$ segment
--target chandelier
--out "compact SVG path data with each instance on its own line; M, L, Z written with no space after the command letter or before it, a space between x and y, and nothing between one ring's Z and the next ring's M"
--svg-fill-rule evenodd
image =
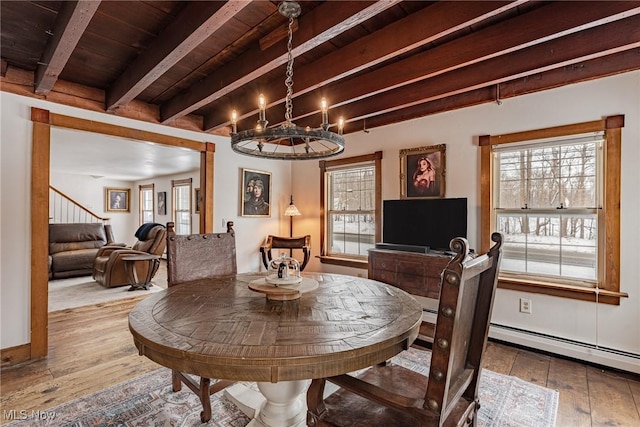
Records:
M331 125L328 121L328 109L326 99L321 100L322 122L319 128L301 127L296 125L292 122L293 68L292 41L292 27L295 19L300 15L301 7L296 1L283 1L278 8L279 13L288 18L288 40L287 47L288 57L285 84L287 90L285 100L285 121L275 127L267 127L268 123L266 116L266 99L262 94L258 97L259 117L255 128L237 132L237 125L238 116L236 110L232 112L231 123L232 127L231 138L232 149L237 153L264 158L288 160L299 160L323 158L338 154L344 150L344 139L342 135L344 124L344 119L340 118L337 125L337 133L329 130Z

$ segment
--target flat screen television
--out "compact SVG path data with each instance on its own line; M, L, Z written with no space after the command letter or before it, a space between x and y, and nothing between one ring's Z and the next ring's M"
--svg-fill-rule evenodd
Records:
M383 242L386 244L407 245L423 247L427 247L432 250L449 250L449 241L456 237L467 237L467 198L445 198L441 199L419 199L383 200Z

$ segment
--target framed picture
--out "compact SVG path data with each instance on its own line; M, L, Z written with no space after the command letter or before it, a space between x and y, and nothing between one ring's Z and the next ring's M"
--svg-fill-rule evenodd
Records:
M166 192L158 192L157 195L157 214L160 215L166 215Z
M200 188L196 188L194 191L195 195L195 212L193 213L199 214L201 210L201 201L202 203Z
M108 212L130 212L130 189L124 188L105 188L105 210Z
M445 196L446 150L445 144L431 146L407 149L400 150L400 199L415 198L441 198Z
M246 217L270 217L271 174L270 172L259 171L247 169L242 169L242 176L241 199L242 203L241 208L241 216Z

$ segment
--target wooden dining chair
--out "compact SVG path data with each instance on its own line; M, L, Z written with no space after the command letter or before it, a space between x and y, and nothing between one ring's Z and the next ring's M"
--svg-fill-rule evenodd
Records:
M293 250L301 250L303 254L303 259L300 263L300 271L303 271L310 259L311 250L310 235L306 235L301 237L283 237L268 235L263 244L260 248L261 256L264 267L268 270L273 257L272 251L277 251L288 250L290 256L293 256ZM279 255L276 252L276 257Z
M314 379L307 393L308 415L307 426L443 426L476 425L476 415L480 404L478 396L478 381L481 373L483 356L486 345L501 256L502 237L501 233L493 233L492 239L495 243L488 253L474 258L470 256L466 238L454 238L449 245L456 255L442 273L440 299L428 377L418 372L390 363L386 363L372 367L357 375L348 374L322 379ZM338 391L323 399L324 387L327 380L341 387Z
M190 282L235 275L237 270L235 233L233 227L233 221L228 221L226 233L217 233L182 235L175 235L174 222L167 222L167 266L168 286L188 286ZM204 423L211 419L211 409L210 396L235 383L235 381L221 380L214 380L202 377L197 381L185 373L172 369L172 386L174 392L180 391L183 383L199 396L203 407L200 420Z

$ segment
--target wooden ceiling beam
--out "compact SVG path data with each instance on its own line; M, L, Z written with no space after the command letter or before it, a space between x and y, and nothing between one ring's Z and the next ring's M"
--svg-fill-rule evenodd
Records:
M312 63L295 69L295 97L337 80L346 77L427 44L518 6L522 1L510 2L439 2L416 12L327 55ZM271 107L284 101L286 93L283 76L277 80L257 82ZM257 103L251 103L254 97L250 88L233 92L233 98L242 100L245 111L241 111L240 119L257 114ZM205 117L205 130L214 130L229 124L229 113L220 107ZM231 100L220 100L226 104L231 104ZM285 117L283 109L279 118ZM430 21L430 25L423 24Z
M46 95L53 87L89 23L100 5L100 1L86 0L62 2L61 8L56 19L52 37L48 43L38 64L35 75L35 94Z
M323 96L327 98L332 109L330 116L337 121L336 108L386 91L429 78L502 55L507 55L522 49L559 37L564 36L635 15L640 14L640 7L635 3L626 1L608 2L605 8L599 2L585 2L577 11L573 2L555 2L504 22L489 27L368 73L365 78L356 77L329 85L316 92L308 93L295 99L295 121L319 112L318 100ZM269 113L270 117L284 117L284 106L270 107ZM210 129L209 117L205 117L205 129ZM238 127L244 128L248 125L239 121ZM519 28L528 28L520 32ZM296 83L301 79L296 76Z
M640 16L636 15L625 19L566 36L456 70L377 95L374 100L364 99L335 109L334 113L335 117L344 116L347 122L382 114L456 94L565 66L640 47ZM298 123L304 126L310 123Z
M640 69L640 53L636 50L629 50L619 53L562 67L533 75L512 80L499 84L499 90L496 85L477 89L387 113L350 123L345 128L345 133L351 133L366 129L371 129L443 112L468 107L485 103L500 101L502 103L510 98L563 86L611 76Z
M186 56L210 36L217 31L233 17L251 3L244 0L230 0L225 2L198 1L189 3L185 8L159 35L150 48L137 57L113 84L107 95L106 110L111 111L131 101L178 62Z
M164 123L203 107L208 104L283 64L287 61L286 39L261 52L258 42L255 47L191 87L185 92L164 103L161 107L161 116ZM302 15L299 19L299 28L294 41L293 56L298 56L329 40L339 34L367 20L399 2L401 0L385 0L376 2L342 2L338 8L331 2L325 2L307 14Z

